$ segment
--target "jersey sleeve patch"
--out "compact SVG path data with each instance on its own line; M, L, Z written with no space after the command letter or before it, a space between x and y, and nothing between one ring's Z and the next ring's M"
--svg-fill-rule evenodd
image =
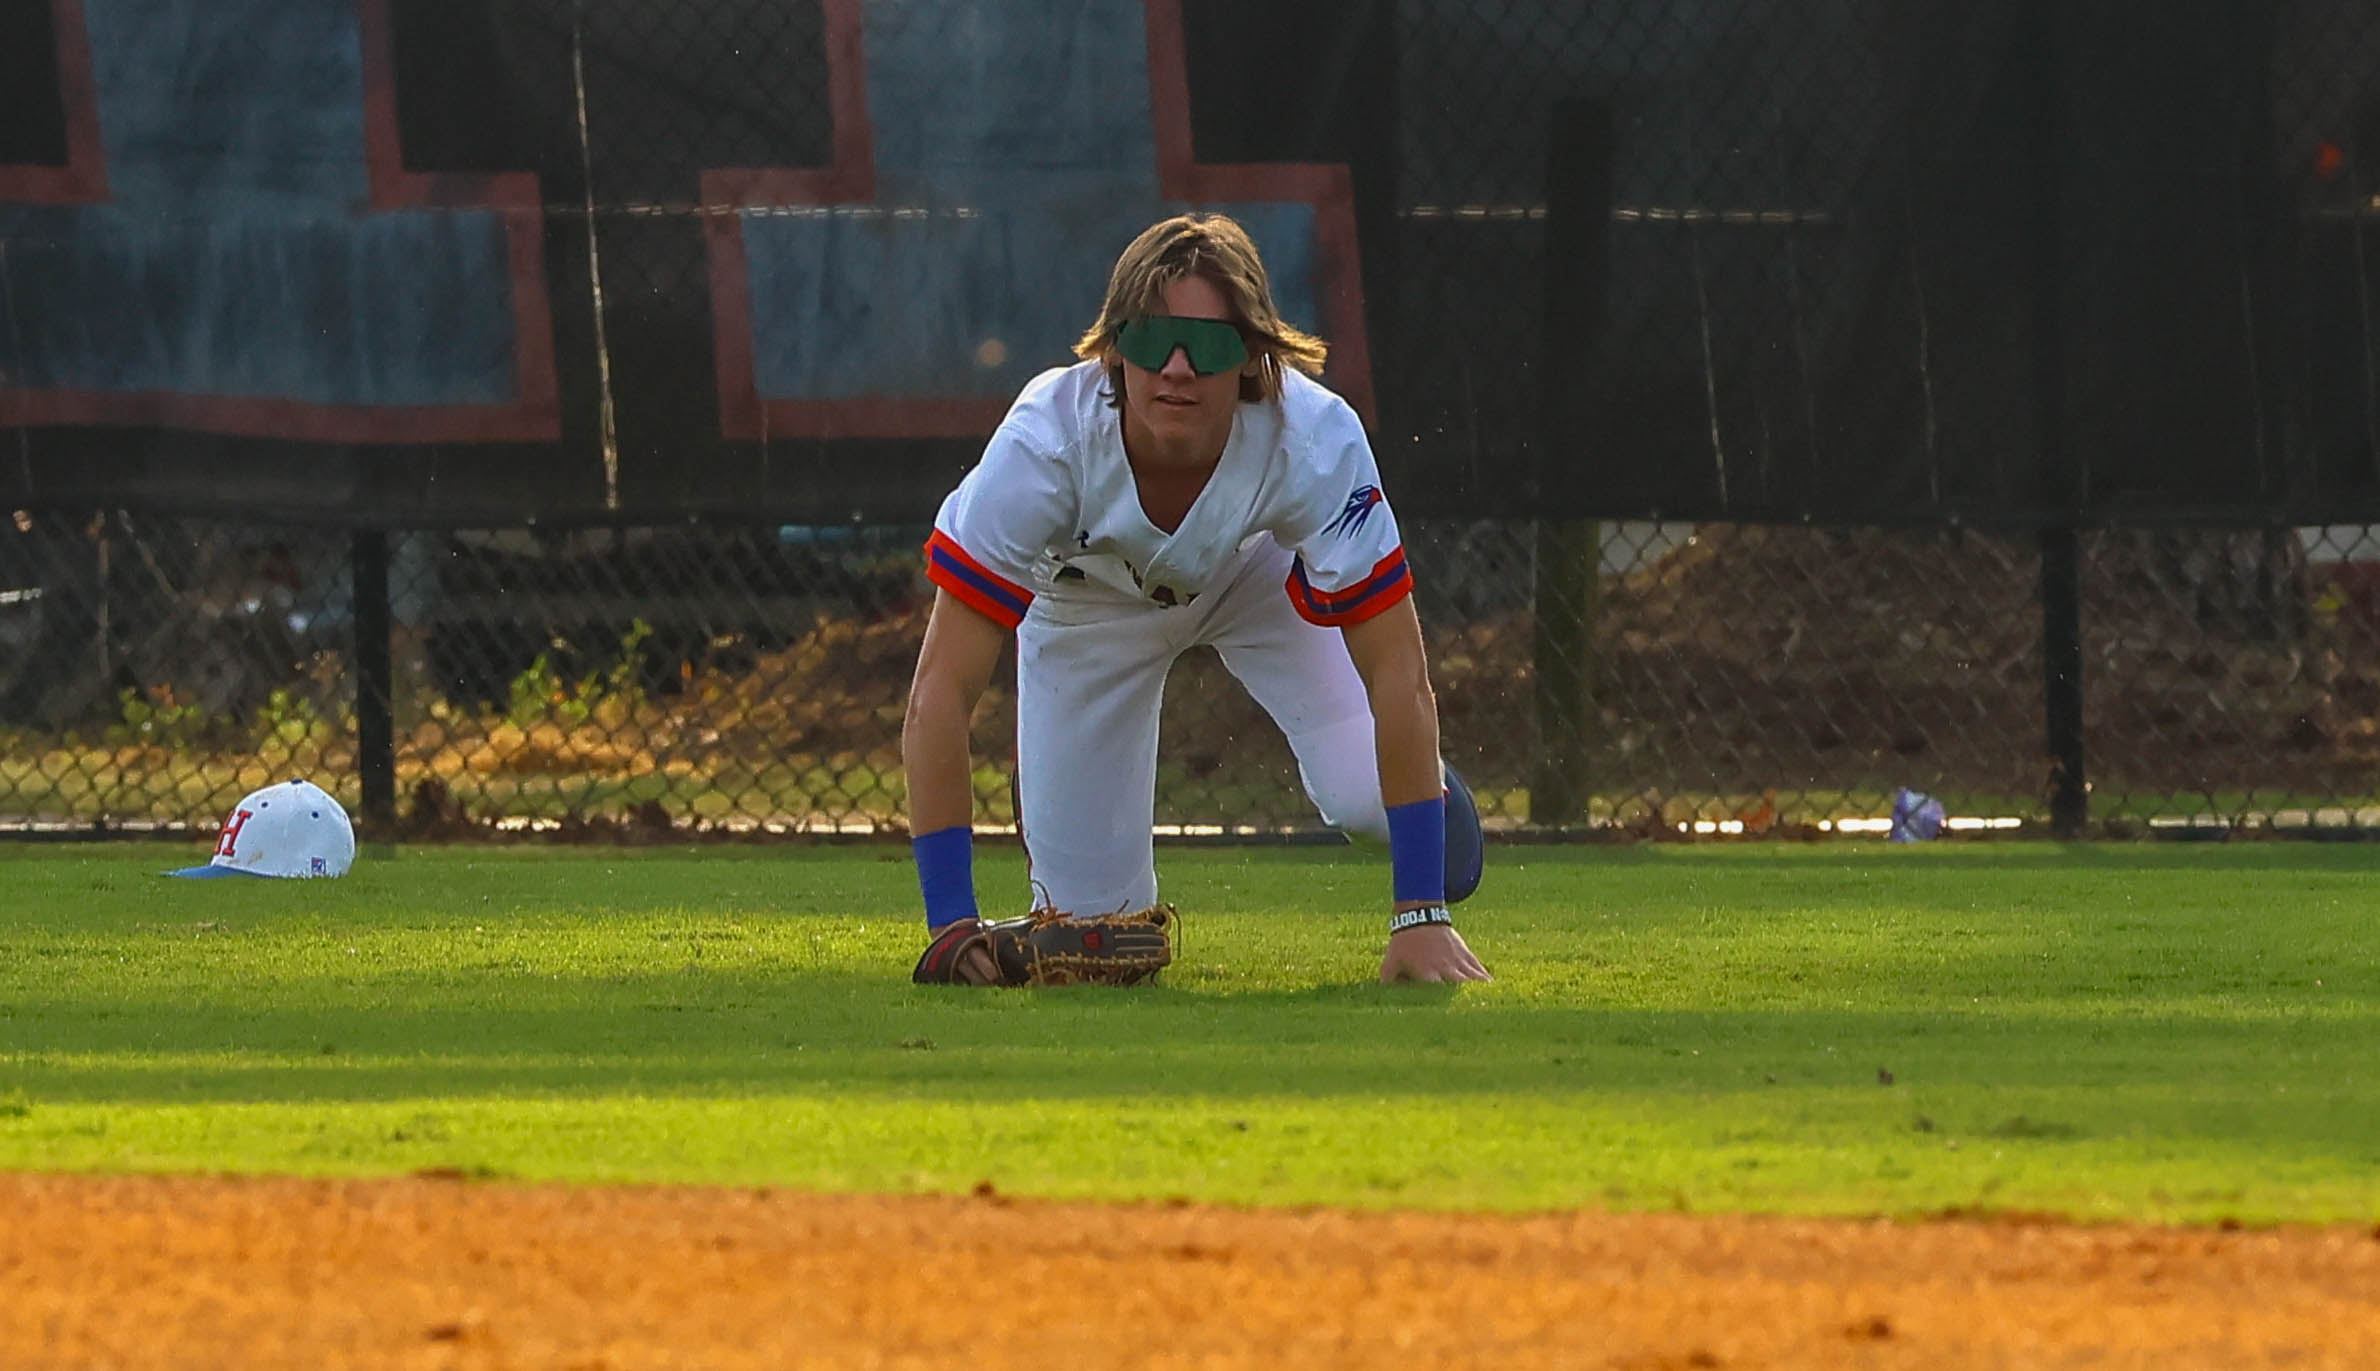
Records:
M928 577L933 583L977 611L1012 630L1022 621L1034 598L1032 592L988 569L939 528L934 531L924 547Z
M1346 539L1360 533L1374 510L1383 503L1384 497L1377 485L1367 484L1352 492L1339 512L1322 531L1322 537L1337 536Z
M1401 545L1380 560L1360 582L1340 592L1323 591L1310 583L1303 556L1296 557L1284 586L1295 609L1305 620L1321 626L1336 627L1363 622L1397 603L1412 591L1414 583Z

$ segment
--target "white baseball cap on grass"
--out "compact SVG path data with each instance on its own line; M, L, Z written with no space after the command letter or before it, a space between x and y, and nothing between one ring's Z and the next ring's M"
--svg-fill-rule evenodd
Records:
M338 877L350 870L357 848L349 816L335 798L312 782L295 779L258 789L240 800L222 826L213 858L206 864L164 873L176 877L214 877L237 876L288 878Z

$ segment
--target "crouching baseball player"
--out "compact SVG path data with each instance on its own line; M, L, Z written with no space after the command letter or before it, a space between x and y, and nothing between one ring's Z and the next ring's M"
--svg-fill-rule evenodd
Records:
M903 739L914 850L931 938L917 980L986 984L1137 978L1170 955L1151 838L1161 693L1171 661L1193 646L1210 645L1288 736L1308 794L1328 824L1387 842L1393 881L1381 980L1488 980L1448 912L1479 883L1484 849L1472 797L1440 759L1437 715L1401 537L1359 418L1317 381L1327 346L1281 319L1254 242L1228 217L1188 214L1153 225L1116 261L1098 318L1075 346L1080 362L1029 382L973 467L942 505L925 552L936 593L909 697ZM1011 630L1017 635L1018 787L1031 876L1046 905L1041 917L981 922L972 878L968 722Z

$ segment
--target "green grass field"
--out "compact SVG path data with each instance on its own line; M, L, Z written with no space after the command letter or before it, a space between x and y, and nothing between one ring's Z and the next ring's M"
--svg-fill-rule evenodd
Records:
M1385 868L1377 853L1335 849L1167 850L1159 859L1186 920L1181 959L1155 988L994 993L921 988L906 979L922 935L905 848L449 849L370 855L342 882L167 882L150 873L195 857L176 847L0 844L0 1167L371 1175L439 1168L514 1178L762 1184L859 1191L963 1191L985 1181L1013 1194L1495 1210L1590 1207L1902 1215L1965 1207L2173 1221L2367 1221L2380 1211L2380 846L2303 844L2077 846L1838 844L1499 849L1462 926L1499 980L1460 990L1375 985ZM1021 861L987 841L985 890L1021 888Z

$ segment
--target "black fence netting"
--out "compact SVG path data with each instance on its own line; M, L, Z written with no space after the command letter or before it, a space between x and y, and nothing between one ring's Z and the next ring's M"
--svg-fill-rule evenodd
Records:
M1865 830L1909 787L1972 823L2366 827L2379 812L2380 660L2368 529L2380 523L2380 11L2352 0L2203 0L2158 7L1986 4L1209 0L707 0L663 7L620 0L0 0L0 699L0 828L207 825L257 780L303 772L399 831L754 832L898 828L900 716L928 594L916 550L934 510L1024 380L1067 359L1123 241L1188 205L1232 212L1263 245L1285 312L1334 343L1327 380L1363 411L1410 545L1450 754L1502 826L1647 832ZM1311 827L1286 746L1211 658L1190 657L1170 683L1159 820L1191 831ZM978 816L1007 821L1012 704L999 685L977 721Z
M1424 520L1409 531L1446 743L1497 828L1589 827L1634 834L1877 832L1902 787L1943 798L1960 829L2038 827L2050 818L2036 545L1977 531ZM391 733L388 826L421 837L528 830L590 837L899 831L901 717L929 595L912 528L679 525L559 532L468 530L387 536ZM358 712L355 534L120 513L72 519L22 515L0 541L0 824L26 831L206 827L245 791L282 775L308 775L365 809ZM2380 540L2359 526L2262 532L2117 528L2083 538L2080 587L2095 831L2373 826L2380 810ZM1160 773L1160 821L1170 832L1280 832L1314 828L1286 743L1210 652L1185 657L1170 682ZM1012 823L1013 700L997 678L974 731L978 820ZM1545 582L1584 586L1588 614L1567 616Z

